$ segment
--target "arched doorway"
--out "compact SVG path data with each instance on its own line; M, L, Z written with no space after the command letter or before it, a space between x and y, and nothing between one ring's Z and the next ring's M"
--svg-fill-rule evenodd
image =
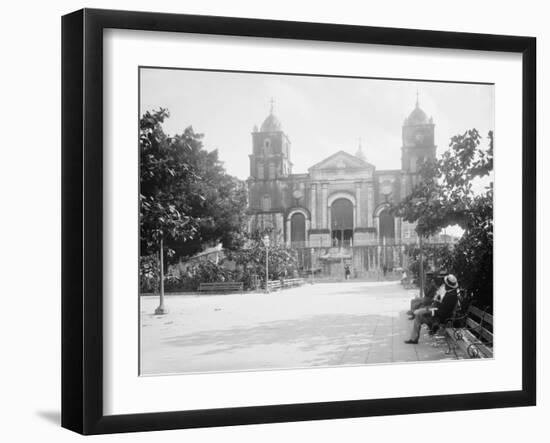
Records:
M297 212L291 216L290 223L291 230L290 234L291 244L292 247L304 247L305 243L306 219L303 213Z
M379 217L379 236L381 243L386 244L393 243L395 239L395 226L394 217L387 208L380 212Z
M332 245L340 247L348 247L352 245L353 239L353 227L354 229L353 218L354 214L353 205L351 201L345 198L338 198L331 204L331 231Z

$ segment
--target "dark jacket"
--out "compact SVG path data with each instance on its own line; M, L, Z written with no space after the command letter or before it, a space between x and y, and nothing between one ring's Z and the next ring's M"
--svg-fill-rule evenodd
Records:
M452 289L447 291L441 302L434 302L434 307L438 308L434 315L438 318L440 322L443 322L451 317L458 300L458 296L457 289Z

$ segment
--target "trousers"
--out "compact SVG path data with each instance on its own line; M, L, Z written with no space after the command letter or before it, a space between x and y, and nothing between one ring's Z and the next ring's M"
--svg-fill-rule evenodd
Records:
M430 328L432 324L433 325L436 320L431 311L428 307L425 307L414 310L414 321L412 327L411 335L410 339L416 341L419 339L420 332L422 324L427 324Z

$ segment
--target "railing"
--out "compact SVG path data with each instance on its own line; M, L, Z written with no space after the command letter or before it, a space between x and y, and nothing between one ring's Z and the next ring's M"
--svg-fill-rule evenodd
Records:
M291 241L290 246L291 248L296 249L300 249L309 247L309 245L307 241Z
M290 278L292 279L270 280L268 282L268 287L269 291L274 291L279 290L283 288L287 288L299 286L303 285L305 282L303 278ZM264 283L264 289L265 287L265 281Z

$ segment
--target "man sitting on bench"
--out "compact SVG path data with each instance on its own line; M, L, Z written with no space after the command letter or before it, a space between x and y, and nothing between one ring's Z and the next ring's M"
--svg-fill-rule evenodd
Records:
M417 344L419 339L420 331L422 324L427 324L430 329L434 326L444 321L451 316L458 299L458 291L457 293L458 283L457 279L453 274L448 274L444 279L444 291L438 291L431 306L418 309L414 311L414 321L410 339L404 342L408 344Z
M414 312L418 309L432 305L435 295L438 290L438 286L435 281L436 277L432 274L428 274L429 278L425 290L425 295L422 297L413 298L410 303L410 310L406 312L410 320L414 320ZM440 284L442 287L443 285L441 282Z

